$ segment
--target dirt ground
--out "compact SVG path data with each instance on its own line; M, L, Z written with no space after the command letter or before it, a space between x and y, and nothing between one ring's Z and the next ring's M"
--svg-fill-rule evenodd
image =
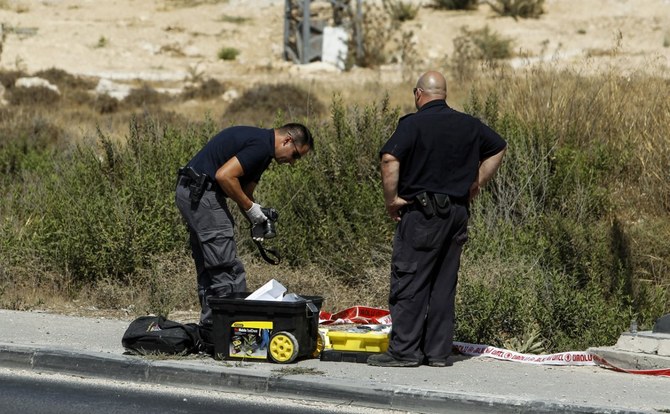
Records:
M403 82L400 64L389 64L376 69L358 69L342 72L323 64L297 65L283 60L284 0L0 0L0 20L5 29L4 48L0 57L0 67L4 69L21 69L29 73L43 69L56 68L72 73L129 82L139 80L178 85L197 76L211 77L243 89L260 82L296 82L344 88L366 82L389 84ZM510 62L513 67L523 67L538 61L550 61L557 66L577 67L585 71L615 67L624 73L647 70L666 76L670 67L670 0L546 0L544 14L538 19L518 19L497 16L486 4L471 12L436 10L432 0L405 0L422 6L416 19L403 23L403 30L413 31L416 54L416 76L428 69L444 70L446 59L453 54L453 39L461 34L461 27L477 30L486 26L501 35L512 39L517 56ZM222 61L216 54L224 47L235 47L241 52L234 61ZM313 7L329 7L326 1L313 1ZM381 0L365 0L366 4L381 4Z

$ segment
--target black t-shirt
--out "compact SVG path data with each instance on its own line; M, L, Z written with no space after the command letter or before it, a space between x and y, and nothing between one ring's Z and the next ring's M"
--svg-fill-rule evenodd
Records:
M506 147L506 143L498 134L475 117L459 112L447 106L444 100L436 100L425 104L419 111L401 118L394 133L380 151L380 156L387 152L400 160L400 174L398 186L398 196L405 199L411 199L423 191L450 195L456 197L463 198L467 196L471 185L476 178L480 161L498 153Z
M261 175L268 167L274 155L274 130L245 126L236 126L222 130L211 139L187 164L200 173L206 173L211 179L215 179L216 171L235 155L237 157L245 174L239 179L242 187L251 182L259 182Z

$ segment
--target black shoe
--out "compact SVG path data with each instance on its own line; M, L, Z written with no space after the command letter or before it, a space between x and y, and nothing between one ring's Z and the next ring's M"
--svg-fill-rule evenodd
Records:
M420 365L418 361L414 361L400 360L395 358L387 353L379 354L371 355L367 361L368 365L383 367L417 367Z

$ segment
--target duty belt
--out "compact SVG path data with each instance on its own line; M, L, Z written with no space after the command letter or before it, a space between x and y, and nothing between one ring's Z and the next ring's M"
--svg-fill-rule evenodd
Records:
M220 188L215 181L210 178L207 174L196 172L192 167L188 166L189 167L183 167L178 170L178 179L177 184L189 188L190 194L190 198L193 203L199 203L204 191L216 191Z
M417 210L422 212L427 219L436 216L444 218L448 217L453 204L462 205L467 207L467 200L464 198L459 198L445 194L422 192L415 197L412 203L407 205L403 208L403 212L413 211Z

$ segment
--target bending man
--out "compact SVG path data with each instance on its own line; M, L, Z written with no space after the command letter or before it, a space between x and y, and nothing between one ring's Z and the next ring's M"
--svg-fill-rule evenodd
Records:
M181 169L176 190L176 203L187 224L190 235L190 243L197 273L197 285L201 309L200 324L206 327L212 325L212 314L206 299L213 296L224 297L232 293L246 291L246 278L244 266L238 257L234 233L234 221L226 201L231 200L244 212L252 224L262 223L267 219L258 203L254 201L253 193L262 175L273 159L280 164L293 164L313 148L313 139L309 130L302 124L290 123L276 129L266 129L244 126L238 126L225 129L216 135Z

